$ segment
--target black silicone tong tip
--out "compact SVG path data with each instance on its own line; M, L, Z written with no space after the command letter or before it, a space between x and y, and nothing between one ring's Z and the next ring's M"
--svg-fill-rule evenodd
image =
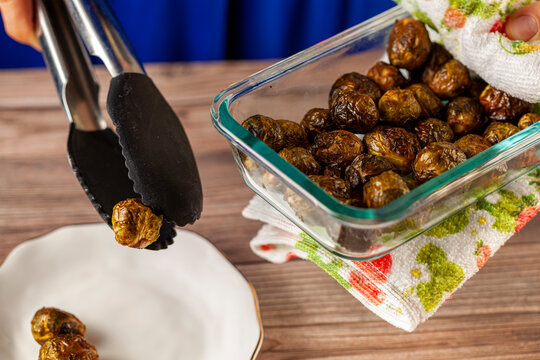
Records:
M94 131L79 131L71 123L68 141L68 155L73 170L85 192L96 210L107 224L111 225L111 219L113 208L117 202L130 198L137 198L141 197L133 189L133 183L128 176L128 171L125 165L125 160L122 154L117 135L109 129ZM173 223L164 220L158 240L146 248L152 250L166 249L172 243L176 233Z
M142 194L138 194L128 173L117 135L109 129L101 114L98 99L99 86L95 77L89 56L81 41L82 36L90 52L100 56L114 76L125 66L131 70L144 72L130 48L113 14L106 1L78 0L55 1L37 0L36 4L39 40L42 47L42 53L53 78L61 103L71 124L68 141L68 156L74 172L94 207L106 223L110 226L113 209L118 202L131 198L140 198ZM175 234L174 223L165 217L158 240L148 248L154 250L167 248L173 241ZM160 207L151 206L154 212Z
M110 85L107 101L107 110L116 128L130 179L134 182L134 190L142 196L142 203L163 213L166 218L180 226L195 222L200 216L202 209L202 188L197 168L190 144L178 118L150 78L143 74L135 73L123 73L113 78Z

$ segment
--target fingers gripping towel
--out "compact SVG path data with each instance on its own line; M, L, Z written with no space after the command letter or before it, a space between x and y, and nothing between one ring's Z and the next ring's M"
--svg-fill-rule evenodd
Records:
M514 96L533 103L540 102L540 42L530 43L522 41L513 41L507 38L504 32L504 24L507 17L524 5L531 3L529 0L403 0L398 2L413 15L439 34L444 45L452 54L456 58L493 86Z
M312 261L331 276L352 295L374 313L395 326L408 331L414 330L416 326L427 319L468 279L473 276L504 243L540 210L540 170L536 170L496 192L379 259L364 262L345 260L334 255L319 245L260 198L254 197L243 212L243 216L250 219L259 220L266 223L250 243L252 250L258 255L273 263L282 263L296 257Z

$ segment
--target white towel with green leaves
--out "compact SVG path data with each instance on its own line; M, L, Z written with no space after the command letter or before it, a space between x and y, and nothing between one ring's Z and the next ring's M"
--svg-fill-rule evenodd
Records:
M433 30L432 35L439 35L442 43L453 56L479 75L489 84L514 96L533 103L540 102L540 42L513 41L507 38L504 32L504 25L507 17L523 6L533 2L530 0L395 0L403 7Z
M540 170L536 170L483 199L477 203L381 258L365 262L345 260L334 255L323 248L259 197L253 198L243 212L244 217L266 223L250 243L252 250L261 257L273 263L282 263L296 257L310 260L330 275L346 290L374 313L395 326L412 332L419 324L427 319L461 286L480 269L493 254L513 235L540 211Z

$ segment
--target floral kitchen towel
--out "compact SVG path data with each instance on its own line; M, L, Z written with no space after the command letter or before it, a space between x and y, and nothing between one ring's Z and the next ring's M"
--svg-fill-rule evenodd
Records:
M507 38L504 32L504 24L508 16L516 11L521 7L532 2L531 0L395 0L402 6L431 29L438 33L444 45L452 54L456 58L493 86L521 99L531 102L540 102L540 42L531 43L522 41L513 41Z
M429 318L466 280L473 276L502 245L540 211L540 169L510 184L450 218L418 237L379 259L364 262L345 260L334 255L323 248L259 197L254 197L243 212L244 217L266 223L251 242L251 248L258 255L274 263L282 263L296 257L312 261L331 276L352 295L373 312L396 327L412 332L417 325Z

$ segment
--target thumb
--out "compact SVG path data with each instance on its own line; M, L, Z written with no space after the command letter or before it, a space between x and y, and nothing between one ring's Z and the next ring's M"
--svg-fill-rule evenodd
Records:
M509 38L513 40L518 40L529 41L540 40L540 2L535 2L520 9L509 17L506 23L505 31Z

